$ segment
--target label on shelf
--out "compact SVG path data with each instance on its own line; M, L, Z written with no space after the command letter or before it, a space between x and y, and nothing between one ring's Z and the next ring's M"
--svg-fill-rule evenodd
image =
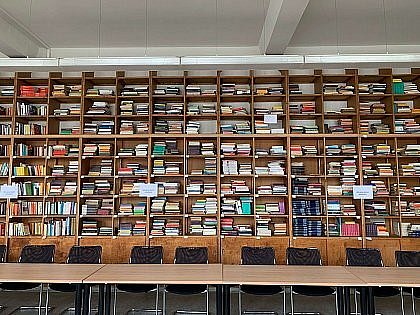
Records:
M373 186L369 185L354 185L353 188L353 199L373 199Z
M146 183L141 183L139 186L139 196L142 197L157 197L158 193L158 184L156 183L144 184Z
M5 199L14 199L18 198L18 193L19 189L17 185L3 185L1 186L0 187L0 198Z
M264 123L266 123L271 124L269 123L276 124L277 122L277 115L267 114L265 114L264 117Z

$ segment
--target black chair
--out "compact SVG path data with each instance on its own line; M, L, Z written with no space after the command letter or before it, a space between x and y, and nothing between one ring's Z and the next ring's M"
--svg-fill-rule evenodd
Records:
M102 255L102 246L76 246L78 245L71 247L66 262L68 264L100 264ZM72 292L76 292L78 285L69 283L64 283L62 284L58 283L47 286L47 294L48 292L48 288L55 291L71 293ZM89 305L89 312L90 310L90 305L91 287L86 285L85 290L85 305ZM79 292L76 293L81 295L81 291L79 287ZM66 309L70 311L72 309ZM89 301L89 304L86 302Z
M208 249L205 247L176 247L175 257L174 264L208 264ZM209 296L208 285L204 284L200 285L169 285L165 286L163 293L163 309L164 315L166 315L166 294L167 292L175 294L182 295L206 294L206 310L205 314L208 315L209 313ZM203 312L193 312L196 313L205 313Z
M397 267L420 267L420 251L395 251L396 263ZM404 306L403 292L407 292L411 295L412 309L413 314L416 314L415 298L420 298L420 288L400 288L401 298L401 306L404 315L405 311Z
M26 245L22 250L19 258L18 263L54 263L55 245ZM4 290L16 291L20 291L34 289L39 287L39 294L38 305L37 307L31 306L22 306L18 308L23 310L38 309L38 314L41 314L42 304L43 284L39 283L1 283L0 288ZM46 306L48 303L48 292L46 298ZM45 308L45 312L47 315L47 308Z
M289 247L286 251L287 265L297 265L318 266L322 265L322 261L320 253L317 248L297 248ZM336 314L338 314L338 307L336 290L334 288L323 286L291 286L291 315L295 314L294 311L294 302L293 295L298 294L306 296L318 297L323 296L335 295L335 302Z
M275 253L273 247L250 247L246 246L241 248L241 264L246 265L276 265L275 257ZM283 293L283 314L286 314L285 306L286 307L285 295L285 291L282 286L272 285L263 286L259 285L240 285L238 294L239 314L242 315L242 292L247 294L263 296L269 296L281 293Z
M163 247L159 246L134 246L131 251L129 263L132 264L163 264ZM117 284L114 293L114 314L116 314L117 289L121 291L132 293L146 293L154 291L156 292L155 304L155 308L154 310L156 315L159 313L159 284ZM138 310L133 309L132 312L136 312Z
M349 266L372 267L382 267L384 266L382 258L381 253L378 249L372 248L346 248L346 264ZM391 287L374 287L372 290L373 297L390 297L395 296L400 294L399 290L395 288ZM356 314L358 314L357 294L360 294L360 289L356 287L355 292L355 300ZM375 301L371 301L372 303Z

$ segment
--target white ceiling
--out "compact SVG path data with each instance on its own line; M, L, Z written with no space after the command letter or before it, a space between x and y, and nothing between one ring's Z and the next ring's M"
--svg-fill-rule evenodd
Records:
M382 45L387 42L391 45L416 45L420 44L420 0L385 0L386 36L385 31L383 0L336 0L311 0L308 5L292 38L289 44L292 47L322 45L320 46L337 45L337 36L339 45L348 46L359 46ZM335 2L337 5L337 11L335 8ZM338 26L336 29L336 21Z
M359 50L372 51L371 47L375 47L387 44L391 47L400 46L420 47L420 0L385 0L386 28L384 21L383 0L308 0L309 4L302 6L300 14L296 13L296 24L286 38L285 50L269 40L277 41L282 37L286 21L277 21L271 30L262 31L268 20L273 18L267 10L276 4L283 10L286 2L291 2L295 0L147 0L36 0L0 0L0 13L5 14L10 25L28 37L28 41L40 47L39 55L50 50L53 55L86 54L95 55L99 46L115 55L136 54L139 50L134 49L147 47L152 51L177 54L176 48L183 47L182 53L214 54L214 47L219 47L221 53L228 51L230 55L244 51L255 51L261 47L262 38L270 44L271 50L263 48L264 52L277 54L299 52L311 53L324 46L335 53L337 43L341 46L357 46ZM19 46L0 33L0 52L10 55L15 51L26 56L24 44ZM285 17L278 14L278 20Z
M253 0L218 0L217 17L216 19L216 1L202 0L148 0L148 46L217 46L216 38L219 46L251 46L258 42L265 16L263 1ZM32 0L32 14L29 15L29 0L0 0L0 6L32 32L38 36L51 47L97 47L98 43L99 11L99 0ZM146 38L146 0L102 0L101 37L101 47L129 47L144 46ZM268 0L264 5L266 10L268 6ZM216 25L218 25L218 32L216 35Z

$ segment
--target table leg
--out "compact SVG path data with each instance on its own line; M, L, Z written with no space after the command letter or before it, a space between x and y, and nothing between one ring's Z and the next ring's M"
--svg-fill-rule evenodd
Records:
M336 288L337 300L338 315L342 315L346 314L344 312L345 303L344 305L344 291L343 287L338 287Z
M367 289L366 287L362 287L360 290L360 296L361 304L360 302L361 310L361 315L369 315L368 300L368 294Z
M90 311L90 285L84 285L83 292L83 315L89 315Z
M223 309L223 289L221 284L217 284L219 285L216 285L216 315L222 315Z
M82 284L76 284L75 300L74 304L75 310L75 315L81 315L82 305L82 296L83 292L82 288Z
M99 294L98 301L98 315L103 315L104 313L104 285L102 284L100 284L98 290Z
M376 314L375 307L375 300L373 292L373 288L371 287L369 287L368 290L368 297L369 313L370 315L374 315Z
M350 315L351 313L351 307L350 292L350 288L348 287L344 287L344 314L346 315Z
M110 315L111 305L111 286L110 284L106 284L105 287L105 315Z
M223 314L226 315L230 315L230 285L223 285L223 307L224 311Z

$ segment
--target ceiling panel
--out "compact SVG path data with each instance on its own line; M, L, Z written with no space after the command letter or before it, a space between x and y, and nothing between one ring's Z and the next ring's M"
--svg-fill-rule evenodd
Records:
M385 43L397 45L409 45L420 44L420 32L418 32L420 25L420 4L419 0L406 0L402 1L394 0L385 0L386 34L385 29L383 0L354 0L350 1L346 0L311 0L291 40L289 46L295 47L336 45L338 37L338 45L347 46L355 46L384 45ZM337 5L337 15L336 15L335 2ZM337 16L338 29L336 26L336 16Z
M269 0L217 0L217 10L218 14L216 19L216 1L202 0L148 0L148 46L213 46L217 43L221 46L255 46L258 42ZM70 1L44 0L32 0L32 12L29 18L29 6L30 0L0 0L0 6L23 25L29 29L52 47L98 47L99 0L74 0ZM146 0L102 0L101 39L101 47L129 47L144 46L146 39Z

